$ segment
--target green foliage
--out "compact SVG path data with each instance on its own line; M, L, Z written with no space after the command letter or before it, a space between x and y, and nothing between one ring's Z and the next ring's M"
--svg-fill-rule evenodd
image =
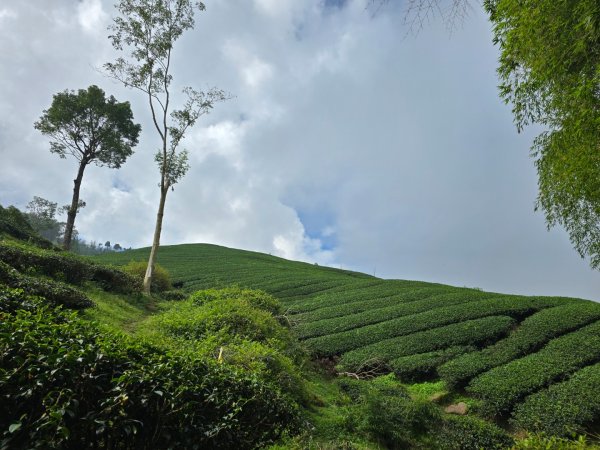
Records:
M467 388L467 391L483 400L482 412L492 415L503 414L509 412L513 406L529 394L576 371L584 366L600 360L600 320L576 331L555 339L540 351L495 368L475 378Z
M160 293L172 289L171 277L167 269L158 264L155 263L151 287L152 292ZM147 262L141 261L134 261L132 260L121 269L126 273L138 280L138 285L143 282L147 267L148 267Z
M44 111L39 121L35 123L35 128L51 138L51 152L58 154L61 158L65 158L68 153L85 165L93 162L99 165L105 165L112 168L119 168L133 152L132 148L137 144L141 126L133 122L133 116L129 102L118 103L113 96L106 98L104 91L93 84L85 90L80 88L77 93L68 90L54 95L52 104L49 109Z
M445 349L436 351L416 354L402 357L392 360L389 365L399 378L406 382L427 379L436 376L436 368L447 361L460 355L474 351L476 349L471 346L454 346Z
M34 196L32 201L28 202L26 217L31 226L38 234L51 242L59 242L62 238L62 234L65 224L56 220L56 215L58 207L57 203L48 200L38 196Z
M246 289L228 288L219 290L214 289L195 292L188 300L174 305L163 313L150 318L144 325L144 330L150 338L157 342L167 342L172 339L174 348L189 347L196 353L235 367L241 367L275 383L301 403L306 401L306 394L301 374L295 364L302 362L304 356L287 327L282 326L272 312L280 310L278 302L263 292Z
M589 444L584 436L579 436L577 440L573 440L555 437L549 437L539 434L528 436L527 438L517 440L514 446L509 450L598 450L600 447L597 445Z
M175 301L184 300L188 298L188 294L183 291L179 289L170 289L172 290L167 290L162 292L160 295L162 299L171 301Z
M353 434L367 436L372 440L379 443L385 448L421 448L422 443L439 425L441 413L435 405L425 400L413 400L405 388L391 375L376 378L367 382L347 378L336 381L341 391L347 396L350 402L344 410L339 411L342 420L338 427L342 427Z
M323 335L305 341L315 356L320 354L341 356L339 369L353 371L364 363L383 364L383 369L394 370L406 379L421 380L423 376L432 376L438 366L448 358L461 352L488 346L510 332L509 337L491 348L497 361L509 358L499 365L521 360L521 356L533 355L554 338L579 328L595 318L596 305L575 299L508 296L428 283L398 280L380 280L367 275L285 260L268 255L209 245L181 245L161 248L160 263L169 269L175 282L181 284L186 292L218 286L238 285L232 292L255 288L274 296L280 301L284 316L291 325L291 331L308 328L312 322L319 322ZM351 411L359 405L337 398L316 419L315 448L327 439L337 442L360 442L359 446L372 439L359 431L362 422ZM548 368L543 362L546 357L536 357L537 363L520 372L518 363L510 367L516 381L509 377L499 384L506 385L525 383L531 378L538 384L517 398L516 404L534 391L561 380L582 366L566 370L561 360L569 361L569 353L579 354L584 359L595 359L595 346L587 347L585 338L578 343L575 351L566 350L567 358L548 356ZM262 346L273 349L273 343L261 342L251 344L222 339L211 331L206 339L193 341L200 352L216 360L223 346L222 359L228 364L233 361L244 367L258 367L270 358L248 356L254 354L267 355ZM328 330L323 326L327 320L344 317L355 321L364 312L375 321L393 310L408 314L377 323L350 329L340 332L333 326ZM102 255L97 259L125 265L131 259L147 257L148 248L123 253ZM199 295L201 304L218 303L219 295L210 297L209 290ZM583 403L595 404L588 394L581 397ZM482 403L480 399L468 397L458 401ZM552 375L539 383L540 372ZM257 369L266 376L275 379L266 369ZM287 351L284 356L295 362L295 357ZM334 323L344 325L344 319L336 319ZM353 348L345 356L343 348ZM166 342L168 336L163 333L160 338ZM183 301L168 307L187 304ZM437 448L432 444L424 448Z
M22 272L33 273L50 277L70 283L80 285L87 281L93 281L104 289L124 293L140 292L142 284L134 278L119 270L91 262L63 251L51 251L13 242L0 242L0 261L4 262Z
M194 301L196 297L192 295L192 301L178 304L166 312L153 318L152 326L157 328L169 336L195 340L205 339L208 335L218 335L226 339L241 338L261 342L272 340L289 342L289 331L282 327L271 313L253 307L243 299L231 298L225 298L198 306ZM228 342L222 342L223 346Z
M458 416L448 415L445 416L441 427L437 434L437 444L435 448L442 450L479 450L483 449L488 450L497 449L499 450L509 448L514 442L510 436L496 425L470 416Z
M455 287L415 286L410 282L400 285L393 283L387 284L380 281L376 284L371 281L354 281L343 289L334 292L320 293L314 298L303 298L290 304L290 309L295 313L306 313L298 315L303 321L325 319L387 306L392 306L400 302L412 302L432 297L439 294L446 294L457 291ZM368 287L362 287L368 282Z
M0 260L0 282L12 288L21 288L27 295L43 297L49 301L52 305L62 305L68 308L75 309L81 309L89 307L93 305L90 299L82 292L64 283L55 281L42 279L22 274L10 266Z
M252 289L245 289L237 287L230 287L219 289L210 289L197 291L191 295L191 301L196 305L200 306L216 300L220 301L234 299L246 303L252 307L268 312L273 315L277 315L281 313L281 304L272 296L263 291Z
M586 431L586 426L592 423L600 414L600 399L597 394L600 390L600 363L583 368L566 381L552 385L547 389L537 392L526 398L524 402L516 407L513 416L515 425L528 430L542 432L549 436L560 436L569 437L577 433L582 433Z
M575 248L582 256L590 255L592 268L600 267L600 172L598 161L598 148L600 144L600 97L597 92L600 81L600 7L597 0L564 1L546 0L486 0L484 4L494 26L494 43L499 45L501 52L498 72L501 80L500 93L506 102L511 102L518 130L531 123L539 123L547 129L535 139L532 152L535 158L539 179L538 206L544 210L548 226L559 224L565 227Z
M6 314L10 314L14 313L18 310L34 311L44 304L44 299L26 294L23 289L19 289L11 288L1 283L0 284L0 317L2 313ZM3 320L7 320L4 317Z
M389 338L413 333L467 320L496 315L509 315L516 318L521 318L542 309L564 303L566 299L546 297L504 297L502 298L492 298L439 308L417 314L392 319L376 324L306 340L306 345L318 355L335 355Z
M408 394L406 389L388 381L388 376L381 379L376 379L372 381L365 395L364 417L366 430L379 440L383 441L388 448L403 448L410 447L419 435L423 434L438 425L440 414L439 409L431 403L425 400L412 400Z
M386 363L403 356L428 352L454 346L469 345L475 345L496 340L507 333L514 325L514 320L505 316L493 316L485 318L461 322L454 324L385 340L345 353L339 361L338 368L345 371L357 371L370 361L381 363Z
M137 344L131 340L106 333L70 314L43 307L34 312L21 310L0 322L0 434L2 448L228 448L254 448L273 441L290 427L299 426L297 409L274 385L258 379L254 375L186 353L165 353L163 348Z
M540 311L524 320L516 331L503 340L494 345L477 352L468 353L452 360L439 368L438 372L443 379L451 385L461 385L476 376L486 371L520 357L538 350L546 343L556 337L574 330L596 320L600 319L600 305L593 302L578 302L555 307Z
M485 298L486 294L476 291L465 291L464 292L435 295L422 300L412 301L405 295L401 294L396 297L386 298L387 306L379 307L371 300L372 305L370 309L340 316L333 318L326 318L320 321L317 315L322 309L313 312L310 316L310 322L301 323L295 328L299 338L309 338L329 334L333 331L340 332L405 316L432 311L436 308L447 307ZM304 314L297 318L303 321L307 319ZM332 308L326 308L329 315Z
M31 226L24 214L16 208L12 206L4 208L0 204L0 236L6 235L16 239L28 242L43 248L52 248L53 246L51 242L39 236Z
M446 385L443 381L437 381L435 382L427 382L417 383L411 384L407 386L407 390L412 397L418 399L425 400L429 400L432 396L436 396L442 394L448 394L448 389Z

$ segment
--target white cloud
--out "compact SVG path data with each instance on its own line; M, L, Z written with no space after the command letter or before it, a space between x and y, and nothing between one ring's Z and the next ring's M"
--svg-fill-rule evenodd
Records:
M80 25L86 33L105 35L105 29L108 17L107 13L104 11L101 0L81 0L77 8L78 14L78 20Z
M8 8L0 8L0 21L9 19L13 19L17 18L17 14L15 11Z
M225 55L235 67L247 87L253 90L258 89L273 76L274 70L272 66L266 62L260 59L257 55L252 53L240 43L230 39L224 46L223 51Z

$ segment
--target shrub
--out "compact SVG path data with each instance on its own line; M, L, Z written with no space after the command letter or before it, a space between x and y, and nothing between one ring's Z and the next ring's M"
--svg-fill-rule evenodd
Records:
M434 351L454 346L475 345L496 340L507 333L514 325L514 320L504 316L493 316L480 319L466 321L404 336L383 340L374 344L360 348L344 354L340 360L338 367L345 371L355 371L367 361L376 359L382 362L388 362L403 356Z
M441 427L437 432L437 443L436 448L443 450L481 450L504 449L509 448L514 442L510 436L496 425L470 416L457 416L447 415L444 419Z
M304 314L296 318L302 322L296 329L297 335L301 338L307 338L339 332L385 321L399 317L421 313L443 307L469 302L475 299L479 300L487 296L478 291L472 292L467 292L462 293L440 294L421 300L406 302L397 299L396 302L391 301L394 297L386 299L386 307L380 307L372 301L369 309L347 314L341 314L337 317L320 319L318 315L321 309L312 312L308 318ZM331 308L324 308L327 315L331 314ZM346 309L349 305L341 305L338 309Z
M71 314L43 307L34 312L18 311L7 320L0 321L0 448L63 448L68 449L101 448L129 449L144 448L255 448L270 443L283 433L299 425L298 412L293 403L274 385L259 379L252 374L188 354L166 354L163 348L137 344L126 338L110 335Z
M269 312L254 308L242 301L238 301L234 298L206 303L202 306L198 306L192 301L179 304L165 313L151 318L152 325L171 337L182 338L190 340L197 340L204 339L208 336L220 336L223 345L227 344L229 338L238 338L251 340L259 342L278 341L286 343L291 340L290 332L281 326Z
M252 307L266 311L273 315L278 315L281 311L281 305L274 297L261 290L249 289L245 289L237 287L230 287L221 289L210 289L198 291L192 294L191 299L194 304L200 306L217 300L221 301L225 301L229 299L235 299L246 303Z
M171 338L174 347L192 346L195 352L212 359L237 367L242 367L275 383L301 403L306 400L305 387L299 371L293 363L302 361L304 357L289 329L281 325L270 312L251 305L250 301L258 299L254 304L272 309L274 300L269 296L259 291L225 289L221 291L213 290L196 292L189 300L178 304L162 314L151 318L145 323L145 331L160 343Z
M365 396L365 403L364 414L366 425L366 430L372 434L375 438L384 442L388 448L402 448L411 447L421 434L438 425L440 413L436 406L425 400L412 400L404 388L388 381L388 377L372 380Z
M552 385L547 389L533 394L527 398L524 402L516 407L513 416L513 424L528 430L542 432L549 436L560 436L569 437L576 433L586 432L585 427L600 418L600 398L598 394L600 390L600 363L584 368L577 372L569 379L563 382Z
M0 260L22 272L33 271L41 275L45 275L54 278L73 284L80 284L91 277L91 273L89 265L82 262L66 253L54 251L46 251L29 246L4 243L0 242Z
M4 234L12 237L16 239L30 242L42 248L54 248L53 244L49 241L39 236L31 226L27 220L25 215L15 207L11 206L4 208L0 204L0 235Z
M160 295L164 300L173 301L178 301L187 299L189 295L185 292L179 289L174 289L172 290L168 290L161 293Z
M543 310L527 318L520 324L519 328L505 339L481 351L467 354L452 360L439 368L438 373L449 385L461 385L472 378L479 374L517 358L536 351L542 346L553 338L569 332L600 318L600 305L592 302L582 301Z
M22 272L33 272L73 284L82 284L86 281L93 281L105 290L126 293L138 292L142 290L139 280L117 269L90 262L84 259L62 251L54 251L44 250L25 245L15 243L1 242L0 247L0 260Z
M20 309L29 311L33 311L46 303L44 300L37 297L26 294L23 289L16 289L10 288L0 283L0 313L11 314Z
M361 434L370 435L372 440L378 441L386 448L425 448L420 445L424 439L434 429L439 426L440 418L440 411L433 403L423 400L413 400L408 393L407 389L398 382L392 374L375 378L367 382L346 378L337 381L340 390L348 395L352 403L347 409L345 420L342 426L354 434Z
M451 359L459 355L476 350L471 346L455 346L446 349L430 352L406 356L392 360L389 364L392 369L396 374L400 378L404 381L415 381L430 378L436 375L436 368Z
M463 321L498 315L506 315L516 318L522 318L536 311L570 301L561 298L541 297L505 297L501 298L492 298L439 308L417 314L397 318L351 330L308 339L305 344L319 356L329 356L339 354L389 338L413 333Z
M369 302L380 299L389 305L399 302L409 302L421 300L436 295L452 292L454 288L435 286L415 286L411 282L407 282L405 286L400 286L393 284L386 284L380 280L372 281L361 281L360 288L352 290L344 289L340 292L321 294L308 299L305 297L300 300L290 303L290 310L297 313L305 313L326 307L342 307L345 305L355 304L354 306L364 305L365 298ZM377 303L381 306L381 301Z
M169 272L163 267L156 262L154 269L151 285L151 292L161 292L169 290L172 288ZM131 261L121 269L126 273L136 278L140 284L143 282L147 268L147 262L141 261Z
M537 434L539 435L531 435L524 439L517 440L514 446L510 450L579 450L598 450L598 445L588 445L585 436L579 436L576 440L572 440L554 437L549 437Z
M600 320L579 330L557 338L551 341L548 345L538 352L510 362L502 366L497 367L475 378L467 387L467 391L483 400L482 412L492 415L508 413L516 403L527 395L562 378L566 377L582 367L600 360Z
M48 280L41 279L21 274L10 266L0 261L0 282L12 288L21 288L27 295L43 297L54 305L62 305L68 308L75 309L81 309L93 306L93 302L83 293L64 283Z

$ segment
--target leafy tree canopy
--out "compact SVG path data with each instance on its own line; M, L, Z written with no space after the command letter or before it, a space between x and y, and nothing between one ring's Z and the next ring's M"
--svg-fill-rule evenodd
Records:
M50 151L57 154L64 159L68 153L81 162L89 163L93 162L98 165L106 165L112 168L119 168L133 152L132 148L137 144L141 126L133 122L133 115L128 101L120 103L112 96L106 98L104 91L93 84L87 90L81 89L77 92L67 90L54 95L51 107L44 111L39 121L35 123L35 128L52 138Z
M546 129L535 140L532 149L539 177L539 192L536 207L543 209L549 227L559 224L565 227L576 249L582 257L588 254L593 268L600 268L600 3L596 0L485 0L484 5L494 26L494 43L499 45L501 52L498 71L501 81L500 89L501 97L512 106L516 125L519 131L528 125L535 123L543 125Z

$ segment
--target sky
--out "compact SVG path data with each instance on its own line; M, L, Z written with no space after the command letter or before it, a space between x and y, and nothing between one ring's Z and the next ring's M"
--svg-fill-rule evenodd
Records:
M168 196L161 242L167 244L204 242L269 253L291 259L361 271L381 277L429 281L507 293L572 296L600 300L600 274L574 251L566 233L560 227L547 231L543 213L534 211L538 177L528 149L539 128L517 134L509 107L498 98L496 67L499 50L492 45L491 28L480 5L474 3L467 19L450 33L440 16L429 21L417 35L406 29L402 2L389 2L375 11L366 0L206 0L206 10L196 15L196 26L176 42L173 52L173 87L178 90L189 85L204 90L215 86L232 94L232 100L219 104L190 131L182 145L190 152L190 171ZM61 159L49 152L49 140L32 127L57 92L97 85L121 101L129 101L143 131L135 153L120 170L94 166L86 170L81 195L88 205L76 218L76 226L84 239L135 247L150 246L159 196L159 175L153 156L158 146L144 95L121 86L102 72L102 65L119 56L109 44L107 27L116 13L112 0L0 0L0 204L24 208L35 195L63 204L70 203L77 166L73 159Z

